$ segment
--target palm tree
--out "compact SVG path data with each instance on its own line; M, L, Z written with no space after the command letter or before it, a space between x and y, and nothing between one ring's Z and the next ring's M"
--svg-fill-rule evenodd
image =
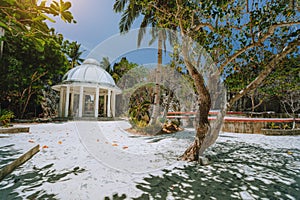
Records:
M79 44L75 41L71 42L71 44L68 40L64 42L65 50L67 52L65 52L69 58L69 61L72 69L74 67L77 65L78 65L83 62L83 58L82 60L81 56L83 52L84 51L80 51L81 45L82 44Z
M140 28L137 41L139 47L146 30L145 28L150 25L153 27L151 31L152 35L152 39L149 43L153 43L158 37L157 67L156 70L154 97L154 104L152 113L149 125L154 125L157 121L159 114L160 92L161 73L162 59L162 52L163 44L165 48L166 47L165 43L167 34L165 30L156 27L160 26L155 19L153 11L147 10L146 14L143 14L144 17L140 25ZM133 23L139 16L143 12L143 7L135 2L137 0L116 0L114 6L114 11L118 13L122 13L121 19L119 23L119 28L121 33L125 33L129 31ZM163 6L163 2L158 2L158 7Z
M112 70L110 66L111 64L109 60L109 57L103 57L101 63L100 61L100 66L104 69L109 73L111 74L112 72Z

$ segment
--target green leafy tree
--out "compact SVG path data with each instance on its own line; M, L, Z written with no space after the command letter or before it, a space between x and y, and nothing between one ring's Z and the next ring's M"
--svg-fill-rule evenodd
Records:
M110 70L110 75L112 76L116 83L128 72L132 69L138 66L136 63L132 63L127 60L126 57L122 57L121 60L113 65L111 71ZM106 62L105 59L102 61Z
M277 63L278 67L272 71L259 87L245 96L250 98L252 106L251 111L253 111L264 102L268 104L270 100L276 99L280 100L281 98L287 91L300 89L298 88L299 76L299 55L292 55ZM225 80L229 95L231 96L235 95L244 88L257 77L257 76L265 67L269 63L261 63L259 64L251 62L244 66L234 66L234 72L227 76ZM248 107L244 107L239 110L246 110ZM278 109L279 112L284 112L286 111ZM280 107L279 103L276 107Z
M141 87L140 87L131 95L129 105L129 113L131 124L132 124L134 128L143 128L147 126L150 120L150 115L149 110L151 106L152 101L151 94L153 94L153 88L151 84L147 86L145 85Z
M256 78L259 74L264 68L263 63L258 63L251 61L241 66L240 63L235 64L232 68L232 72L226 77L225 82L227 90L228 96L232 97L233 96L237 94ZM258 88L246 94L232 105L232 110L235 106L235 110L242 111L247 111L248 109L246 105L245 105L248 101L250 97L251 103L251 111L254 112L256 108L260 106L263 102L267 101L270 97L271 96L267 94L262 92ZM255 55L254 51L252 55Z
M5 102L8 103L7 107L15 113L16 117L20 118L24 118L26 113L30 112L34 112L35 107L39 106L40 96L43 89L48 86L59 82L64 73L69 69L68 61L66 55L63 53L62 48L61 38L55 35L44 39L43 51L36 47L34 41L27 37L15 37L7 34L6 36L8 41L5 45L4 55L0 62L1 64L1 80L0 84L1 102Z
M198 115L199 119L196 128L196 134L194 142L185 152L180 159L192 161L197 160L202 155L206 148L215 142L221 127L220 125L211 128L208 118L208 113L211 107L211 98L215 94L210 94L204 79L204 73L197 70L198 65L196 53L200 50L194 47L191 51L190 40L184 38L187 36L203 46L212 57L224 77L230 74L235 66L246 66L252 60L258 64L262 64L263 68L253 81L231 98L221 112L218 119L222 119L229 108L238 100L261 85L266 78L274 69L278 67L277 63L287 56L293 53L299 53L298 46L300 42L298 24L300 24L299 17L299 11L282 1L219 1L201 0L195 1L179 0L169 1L162 7L156 6L162 1L158 0L144 0L134 2L131 6L141 8L143 17L151 11L152 12L157 24L169 26L167 25L171 24L178 29L183 39L179 45L185 66L193 80L198 98L197 103L199 108ZM217 73L210 78L218 81ZM256 49L256 53L252 53L252 49Z
M38 48L42 49L44 44L43 38L48 35L50 31L51 31L46 23L47 20L51 22L55 22L55 20L49 16L55 17L58 16L64 21L69 23L76 22L73 18L73 16L69 10L71 6L71 2L65 2L62 0L58 1L52 1L48 6L45 0L40 1L34 0L0 0L0 43L1 41L0 50L0 58L2 57L3 51L3 43L6 41L4 36L6 32L16 37L30 37L34 43Z
M271 96L277 97L281 103L282 108L284 113L285 111L289 116L293 118L293 124L292 128L294 129L296 124L296 116L300 109L300 63L300 58L299 54L297 55L291 56L284 59L278 64L278 68L274 69L269 76L264 82L262 86L259 89L261 93Z
M51 1L50 5L47 5L47 1L43 0L42 1L32 0L0 0L0 26L7 31L11 32L12 35L17 35L36 36L36 34L45 33L47 36L48 32L48 27L45 21L48 20L55 23L55 20L48 16L52 16L54 17L59 16L63 21L71 23L71 22L75 22L71 13L69 10L71 6L71 2L64 2L63 0L57 1Z
M1 106L5 106L14 111L16 117L21 118L25 117L25 114L29 112L35 112L36 108L40 101L41 89L59 81L68 68L66 56L63 52L63 36L54 34L54 29L50 29L45 21L56 22L52 17L58 17L62 20L70 23L75 21L69 10L71 3L62 1L52 1L48 5L45 1L29 0L0 0L0 22L1 36L1 53L2 57L1 62L1 91Z

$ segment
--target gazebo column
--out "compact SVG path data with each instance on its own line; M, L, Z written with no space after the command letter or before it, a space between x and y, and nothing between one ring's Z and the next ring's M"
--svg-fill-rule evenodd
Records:
M72 92L71 92L70 107L70 112L71 116L74 116L74 87Z
M107 112L105 111L107 111L106 107L107 109L107 96L108 95L104 94L104 113L102 114L107 114Z
M65 110L65 117L68 117L69 106L69 102L70 98L69 100L70 92L70 86L67 86L66 91L66 95Z
M96 87L95 100L94 104L95 106L95 118L99 117L98 116L99 110L98 111L99 107L99 89L100 88Z
M60 88L60 94L59 109L59 117L63 117L63 101L64 97L63 99L64 95L64 91L62 85Z
M82 117L83 107L83 86L80 86L80 90L79 101L79 112L78 117Z
M108 90L108 93L107 98L108 96L107 102L108 100L107 105L107 117L111 117L111 108L110 110L111 104L111 90Z
M112 117L115 117L115 108L116 100L116 96L115 92L112 91Z

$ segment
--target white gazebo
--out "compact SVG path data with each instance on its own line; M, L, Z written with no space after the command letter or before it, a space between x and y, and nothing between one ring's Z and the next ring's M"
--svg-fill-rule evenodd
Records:
M113 79L107 71L100 67L100 63L94 59L88 59L83 62L83 64L72 69L67 72L64 76L61 84L53 86L52 88L60 93L59 109L58 114L59 117L73 117L77 118L88 117L92 117L96 118L101 117L114 117L115 113L116 95L121 94L121 90L116 85Z

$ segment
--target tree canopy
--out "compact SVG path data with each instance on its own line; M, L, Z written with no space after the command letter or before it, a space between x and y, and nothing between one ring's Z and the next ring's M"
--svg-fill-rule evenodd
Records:
M44 43L43 39L48 36L51 31L46 22L50 22L54 23L57 16L62 20L69 23L76 23L73 16L69 10L71 6L71 2L61 0L57 1L51 1L49 5L46 0L39 1L37 0L0 0L0 32L4 33L0 36L0 41L5 41L4 32L8 33L15 37L30 37L36 46L42 50ZM1 51L2 54L2 48Z
M3 34L1 38L3 49L2 56L0 63L1 74L0 97L1 108L12 110L17 118L30 117L35 116L41 112L40 104L43 95L43 91L49 89L50 86L60 81L63 74L69 69L73 62L79 60L80 53L79 48L81 46L74 42L65 41L62 35L55 33L55 30L48 27L46 21L55 22L50 16L54 17L59 16L63 21L71 23L75 21L69 10L71 3L62 1L53 1L48 5L46 1L18 0L1 0L0 9L0 29L5 30L5 34ZM67 61L70 57L71 62Z
M237 70L243 67L247 68L251 71L259 70L253 77L248 84L237 92L222 109L219 119L223 118L226 111L239 99L259 87L272 71L280 66L282 60L286 57L295 54L299 54L299 13L298 6L289 4L285 1L273 0L262 1L260 0L248 1L230 0L222 1L200 0L191 1L187 0L174 0L170 1L150 0L117 0L115 5L122 10L127 6L130 8L139 8L133 11L139 13L143 16L149 15L155 19L155 23L160 28L167 28L171 27L179 32L181 39L178 44L173 46L181 52L181 57L188 71L194 82L195 88L198 95L199 120L196 129L196 135L194 143L190 146L182 157L185 160L197 160L199 156L203 154L204 150L216 140L221 126L211 128L208 118L208 113L213 103L211 99L215 93L209 90L206 80L211 79L218 83ZM200 69L203 64L202 57L199 55L200 45L209 53L218 69L215 73L212 70L210 78L206 78L207 70L211 70L209 62L208 67ZM124 11L122 20L136 13L131 13L128 9ZM193 46L193 42L199 44Z

